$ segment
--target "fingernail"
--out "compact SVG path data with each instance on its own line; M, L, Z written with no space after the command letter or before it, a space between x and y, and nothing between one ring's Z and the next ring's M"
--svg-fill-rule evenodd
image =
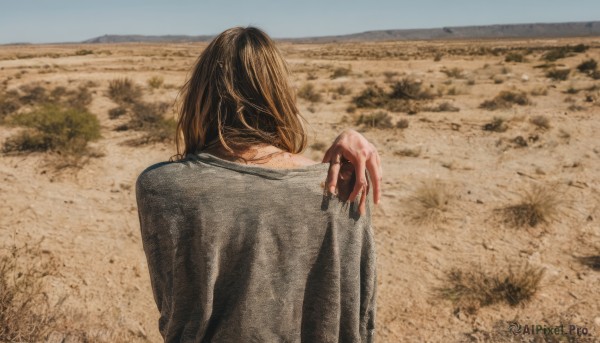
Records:
M329 192L333 194L335 191L335 186L330 186L329 188Z

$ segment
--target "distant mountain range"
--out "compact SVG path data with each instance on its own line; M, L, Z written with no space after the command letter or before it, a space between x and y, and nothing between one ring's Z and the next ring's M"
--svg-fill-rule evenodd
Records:
M441 28L419 29L378 30L344 35L295 38L279 38L278 41L286 41L308 43L371 41L427 40L474 39L499 38L547 38L600 36L600 21L591 21L588 22L548 23L514 24L478 26L445 27ZM113 43L136 42L204 42L209 41L215 36L209 35L192 36L186 35L165 35L157 36L135 35L105 35L83 41L82 43Z

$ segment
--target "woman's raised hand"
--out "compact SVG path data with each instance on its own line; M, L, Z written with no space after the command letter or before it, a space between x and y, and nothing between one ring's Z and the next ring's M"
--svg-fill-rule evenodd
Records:
M341 164L344 159L348 161L353 165L356 178L353 190L348 199L353 202L360 193L359 211L361 215L366 213L366 201L370 186L366 173L368 171L373 188L373 199L375 204L379 203L381 194L380 187L382 176L382 169L379 155L375 146L365 139L366 138L354 130L349 129L342 132L335 140L332 145L326 152L322 162L326 163L330 163L326 186L330 193L336 193L336 188L340 174Z

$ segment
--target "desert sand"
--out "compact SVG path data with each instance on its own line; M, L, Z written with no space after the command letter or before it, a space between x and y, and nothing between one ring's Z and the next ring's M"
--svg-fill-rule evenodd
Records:
M575 68L586 59L600 60L600 38L543 40L504 40L307 44L279 43L291 69L293 86L305 92L297 101L309 125L311 143L304 155L319 161L332 140L345 128L357 129L378 148L383 164L382 202L372 210L378 257L378 304L376 336L378 342L454 342L585 341L600 341L600 273L599 269L600 241L600 81ZM143 88L143 100L174 103L180 88L205 43L169 44L18 45L0 47L0 95L24 85L73 89L84 85L93 95L88 110L99 118L102 137L89 144L98 154L79 167L55 168L53 152L5 153L0 156L0 242L5 247L40 241L42 255L53 255L59 262L58 273L44 277L44 291L50 303L66 311L71 326L51 337L56 340L78 341L74 331L88 331L95 341L159 342L158 319L141 242L135 196L135 179L145 167L170 158L176 150L170 141L131 146L128 141L144 134L133 130L115 131L125 118L109 119L108 111L118 106L106 93L111 80L127 77ZM479 270L496 275L522 264L545 270L539 286L529 300L513 305L504 301L466 307L438 291L451 286L448 276L452 270ZM357 107L354 99L366 88L377 85L386 91L405 78L431 93L431 99L410 101L409 111ZM516 227L506 220L504 208L519 203L523 193L536 187L556 192L555 201L539 224ZM557 337L538 335L512 336L506 332L510 321L547 326L572 325L587 329L588 334ZM479 106L504 91L523 91L530 102L490 110ZM579 44L590 47L552 62L542 60L549 48ZM6 122L0 126L0 143L23 129ZM546 75L549 69L571 69L566 80L553 80ZM506 62L506 57L511 51L525 54L525 62ZM381 121L357 118L383 110L388 118ZM151 77L160 77L165 81L155 89L147 84ZM422 205L427 189L434 193L432 206ZM497 117L499 128L482 129ZM455 107L455 111L435 111L444 102L443 108ZM175 117L175 110L167 110L164 117ZM30 111L26 104L15 113Z

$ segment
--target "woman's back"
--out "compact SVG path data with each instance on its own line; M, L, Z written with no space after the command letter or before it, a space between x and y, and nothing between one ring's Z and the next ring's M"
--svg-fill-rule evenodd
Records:
M292 169L270 169L230 162L206 153L198 153L178 162L153 165L141 174L137 182L137 197L144 248L147 256L154 295L161 314L159 328L166 342L371 342L373 333L375 310L375 259L370 215L358 216L355 204L347 204L323 194L322 184L327 173L328 164L318 164Z

